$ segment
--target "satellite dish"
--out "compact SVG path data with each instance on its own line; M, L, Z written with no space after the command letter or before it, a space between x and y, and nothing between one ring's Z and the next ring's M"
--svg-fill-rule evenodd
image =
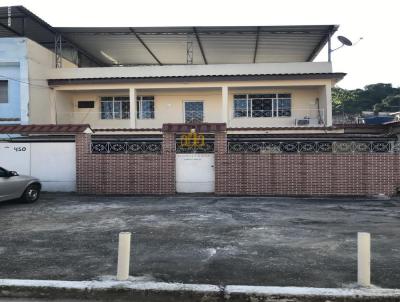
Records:
M352 46L353 44L349 39L343 36L339 36L337 37L340 42L344 45L348 46Z

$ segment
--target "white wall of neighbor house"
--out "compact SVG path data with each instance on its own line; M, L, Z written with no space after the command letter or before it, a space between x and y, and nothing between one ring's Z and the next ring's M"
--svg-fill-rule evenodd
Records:
M61 89L70 88L70 90L55 90L55 110L57 110L57 123L88 123L95 128L159 128L165 123L184 123L184 101L204 101L204 122L227 122L229 127L282 127L295 126L295 120L310 117L314 122L318 121L318 117L322 116L326 125L330 125L328 108L330 108L330 80L310 80L297 82L286 81L286 86L280 86L281 81L269 82L269 86L262 86L254 82L246 82L248 86L240 87L237 82L227 83L218 87L195 87L186 88L185 84L181 84L181 88L158 88L159 84L146 84L146 88L133 86L123 89L119 88L118 84L103 85L101 90L95 85L96 89L89 89L94 86L80 85L72 88L67 86ZM233 110L233 100L235 94L250 94L253 93L290 93L292 100L292 115L288 117L264 117L260 118L244 117L234 117ZM100 101L102 96L154 96L154 119L136 119L136 106L132 110L134 118L109 120L101 119L100 110ZM78 101L94 101L95 107L88 109L78 108ZM108 87L112 89L103 89Z

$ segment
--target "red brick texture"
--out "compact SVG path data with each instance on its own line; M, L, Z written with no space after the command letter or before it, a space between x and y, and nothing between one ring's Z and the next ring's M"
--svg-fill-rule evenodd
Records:
M236 154L217 155L216 174L216 194L231 195L301 195L308 196L317 195L321 196L328 195L334 196L339 195L372 195L380 193L391 195L396 194L396 188L400 187L399 156L394 154L382 154L378 155L366 154L353 154L349 155L335 154Z
M328 196L361 196L382 193L393 196L400 185L400 158L398 154L389 153L381 154L300 154L241 154L227 153L227 145L226 132L215 132L215 193L222 195ZM77 189L78 193L101 194L175 194L175 134L171 132L163 132L163 149L161 154L91 154L90 149L90 134L76 134Z
M76 154L77 176L77 192L87 194L175 194L175 136L171 133L165 133L163 139L163 150L161 154L92 154L90 151L90 144L91 138L89 134L80 134L76 135Z
M398 154L308 154L233 154L226 153L226 141L220 136L215 140L216 150L221 150L215 154L216 160L216 186L215 193L223 195L247 195L306 196L362 196L383 193L387 195L393 195L400 186L400 158Z

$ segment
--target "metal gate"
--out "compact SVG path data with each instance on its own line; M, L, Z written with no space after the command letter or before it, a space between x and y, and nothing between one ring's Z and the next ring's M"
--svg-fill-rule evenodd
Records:
M190 132L184 133L177 137L176 146L176 189L178 193L210 193L214 192L215 188L214 150L214 134L209 134L197 133L194 128Z
M207 153L190 153L188 154L176 154L176 189L178 193L210 193L214 192L215 186L214 154Z
M43 186L43 191L59 191L66 192L75 191L76 187L76 170L75 147L75 143L71 142L37 142L33 143L29 142L26 143L0 142L0 165L6 169L15 171L22 175L30 175L39 178Z

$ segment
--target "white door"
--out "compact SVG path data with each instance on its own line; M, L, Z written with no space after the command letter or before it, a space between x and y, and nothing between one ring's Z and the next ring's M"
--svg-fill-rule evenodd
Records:
M191 154L176 154L176 190L180 193L196 193L205 192L209 193L214 192L215 186L214 154L197 154L193 153Z

